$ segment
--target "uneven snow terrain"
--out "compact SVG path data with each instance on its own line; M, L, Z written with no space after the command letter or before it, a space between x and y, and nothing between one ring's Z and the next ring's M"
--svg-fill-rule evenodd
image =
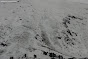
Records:
M74 2L63 0L15 0L18 1L13 3L5 2L0 2L0 59L71 59L69 58L75 59L84 58L88 58L88 5L83 3Z

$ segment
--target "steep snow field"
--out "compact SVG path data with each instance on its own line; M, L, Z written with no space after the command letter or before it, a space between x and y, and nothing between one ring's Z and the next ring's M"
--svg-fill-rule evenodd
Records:
M14 3L8 2L0 2L0 59L60 59L77 58L88 58L88 4L76 2L72 2L68 0L69 1L65 0L15 0L18 1Z

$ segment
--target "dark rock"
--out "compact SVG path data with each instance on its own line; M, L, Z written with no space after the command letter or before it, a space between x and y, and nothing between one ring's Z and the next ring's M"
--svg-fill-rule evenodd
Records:
M52 57L56 57L56 54L52 53L49 53L49 56Z
M64 59L62 55L60 55L59 54L58 59Z
M14 57L10 57L10 59L14 59Z
M47 52L44 51L43 54L46 55L47 55Z
M34 55L34 58L37 58L37 55Z

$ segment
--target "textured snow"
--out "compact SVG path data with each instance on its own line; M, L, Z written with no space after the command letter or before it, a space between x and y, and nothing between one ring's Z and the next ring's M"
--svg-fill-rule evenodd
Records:
M18 2L14 3L1 3L0 1L0 59L11 59L9 58L14 57L14 59L32 59L36 58L37 59L49 59L53 58L58 59L60 55L61 56L64 58L77 57L75 58L86 57L88 56L88 50L87 42L88 44L87 38L88 40L88 34L86 33L88 29L87 26L88 26L87 21L88 17L87 19L88 13L87 14L88 9L87 4L83 4L76 2L68 2L64 0L18 0ZM63 41L57 39L57 36L61 35L65 36L62 34L57 32L61 32L62 30L66 30L66 29L62 24L63 20L68 14L73 15L78 17L80 17L76 19L79 24L77 24L72 18L71 25L68 25L70 29L75 32L80 34L76 37L76 36L74 37L78 39L77 42L76 42L77 44L71 47L69 45L69 48L65 49L66 47ZM49 56L51 55L49 54L54 54L56 57ZM47 52L47 55L44 55L44 52ZM75 26L75 27L72 25L73 23ZM80 24L80 25L78 28L77 26ZM58 37L59 39L61 38L59 37ZM78 20L80 19L81 21ZM84 39L86 40L83 40Z

